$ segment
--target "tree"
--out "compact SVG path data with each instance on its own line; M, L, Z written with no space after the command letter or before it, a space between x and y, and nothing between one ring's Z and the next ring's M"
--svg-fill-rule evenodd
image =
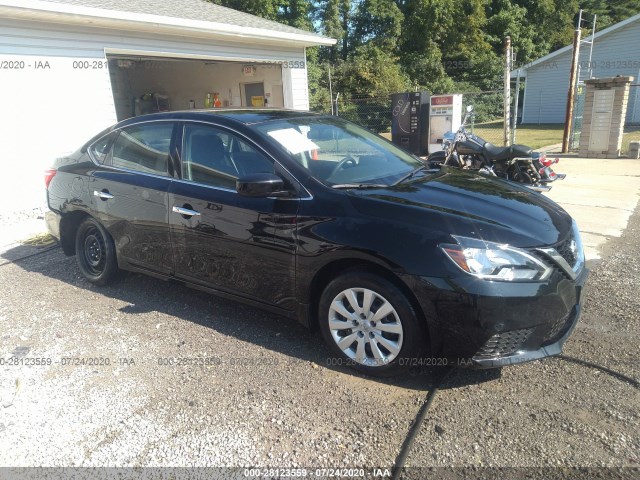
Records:
M588 22L595 13L598 17L597 30L604 28L640 12L640 0L521 0L209 0L215 3L306 30L315 31L338 40L337 46L311 48L306 50L311 106L329 106L328 79L329 64L334 74L334 90L346 97L361 95L381 97L394 92L419 87L436 93L467 92L498 89L502 82L504 38L509 35L519 64L527 63L571 43L579 8L585 9L585 17Z
M319 22L322 26L322 32L324 35L337 40L337 45L333 47L323 47L320 53L320 58L325 61L328 61L335 64L341 56L341 52L349 47L341 44L347 43L347 31L344 30L344 23L341 17L341 10L340 8L341 0L325 0L316 3L315 9L318 13L316 16Z
M208 0L208 1L243 12L258 16L264 18L276 21L280 19L279 15L281 4L281 0Z
M593 15L597 15L596 30L601 30L607 27L624 20L640 12L640 1L636 0L618 0L614 2L609 2L601 0L581 0L579 3L581 8L585 10L585 17L589 22L593 17Z
M395 52L400 40L404 16L398 5L391 1L387 0L365 0L358 4L353 20L354 26L354 43L361 45L370 43L388 52Z
M311 5L308 0L290 0L286 2L282 2L278 16L278 17L281 22L300 29L312 31L313 27L310 19Z
M395 56L372 44L358 46L349 62L343 62L336 67L335 74L335 90L345 93L358 94L373 97L383 97L395 92L404 91L410 87L410 80L399 64Z

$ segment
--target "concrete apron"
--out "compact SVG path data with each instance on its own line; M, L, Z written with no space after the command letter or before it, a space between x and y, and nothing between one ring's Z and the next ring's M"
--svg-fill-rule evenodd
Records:
M557 173L567 173L566 179L552 182L553 189L545 195L560 204L576 221L581 231L587 260L599 259L603 249L610 238L620 236L626 227L629 218L637 206L640 193L640 161L629 159L602 159L562 158L558 164L552 166Z

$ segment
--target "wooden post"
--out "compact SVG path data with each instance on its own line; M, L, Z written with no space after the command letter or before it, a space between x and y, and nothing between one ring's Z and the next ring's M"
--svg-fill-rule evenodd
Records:
M511 79L510 78L511 65L512 61L511 50L511 40L510 36L507 36L504 41L505 64L504 69L504 102L503 106L504 122L504 145L506 146L510 145L511 135L510 136L511 109L510 86Z
M518 115L519 105L518 106L519 99L520 83L521 69L518 69L516 83L514 99L513 127L511 137L511 141L514 145L516 141L516 136Z
M569 89L567 99L565 122L562 146L562 153L568 153L569 151L570 136L572 127L574 104L576 80L578 66L581 32L580 23L580 19L574 34L573 49L573 55L570 76Z

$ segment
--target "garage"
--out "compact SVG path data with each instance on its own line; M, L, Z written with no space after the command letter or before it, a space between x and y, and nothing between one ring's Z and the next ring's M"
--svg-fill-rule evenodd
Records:
M304 110L309 108L306 57L306 47L335 44L335 40L200 0L183 0L178 4L140 0L0 0L0 69L3 87L0 91L0 117L5 155L20 162L21 182L5 175L0 181L3 194L11 196L12 202L5 202L0 213L9 215L8 208L32 209L42 205L42 172L57 157L75 150L91 136L118 121L148 112L197 108L282 108Z
M195 108L226 108L230 107L251 108L284 108L282 65L274 63L250 63L158 57L146 57L131 55L113 55L107 54L108 64L116 114L119 120L147 113Z

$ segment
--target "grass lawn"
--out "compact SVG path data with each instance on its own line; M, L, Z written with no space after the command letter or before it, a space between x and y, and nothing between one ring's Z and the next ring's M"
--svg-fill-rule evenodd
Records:
M634 126L632 127L626 127L623 135L622 146L621 150L625 153L628 152L629 142L634 141L640 141L640 126Z
M562 143L562 139L564 127L564 124L552 124L528 125L518 125L516 132L516 143L526 145L536 149L555 144ZM493 143L501 145L503 137L502 121L495 121L482 124L476 124L474 127L474 133L479 136Z
M516 136L516 143L527 145L535 149L546 146L562 142L563 128L563 124L544 124L542 125L522 125L518 126ZM475 124L473 131L475 134L496 145L502 145L503 135L502 122L501 120L479 124ZM379 134L391 141L391 133L385 132Z
M535 149L555 144L562 143L564 125L560 124L548 124L534 125L529 124L525 125L518 125L516 133L516 143L527 145ZM498 145L502 145L502 121L495 121L474 125L474 133L490 142ZM640 126L635 126L631 127L626 127L622 143L622 152L628 152L629 141L640 141ZM380 135L391 140L391 133L380 133Z

